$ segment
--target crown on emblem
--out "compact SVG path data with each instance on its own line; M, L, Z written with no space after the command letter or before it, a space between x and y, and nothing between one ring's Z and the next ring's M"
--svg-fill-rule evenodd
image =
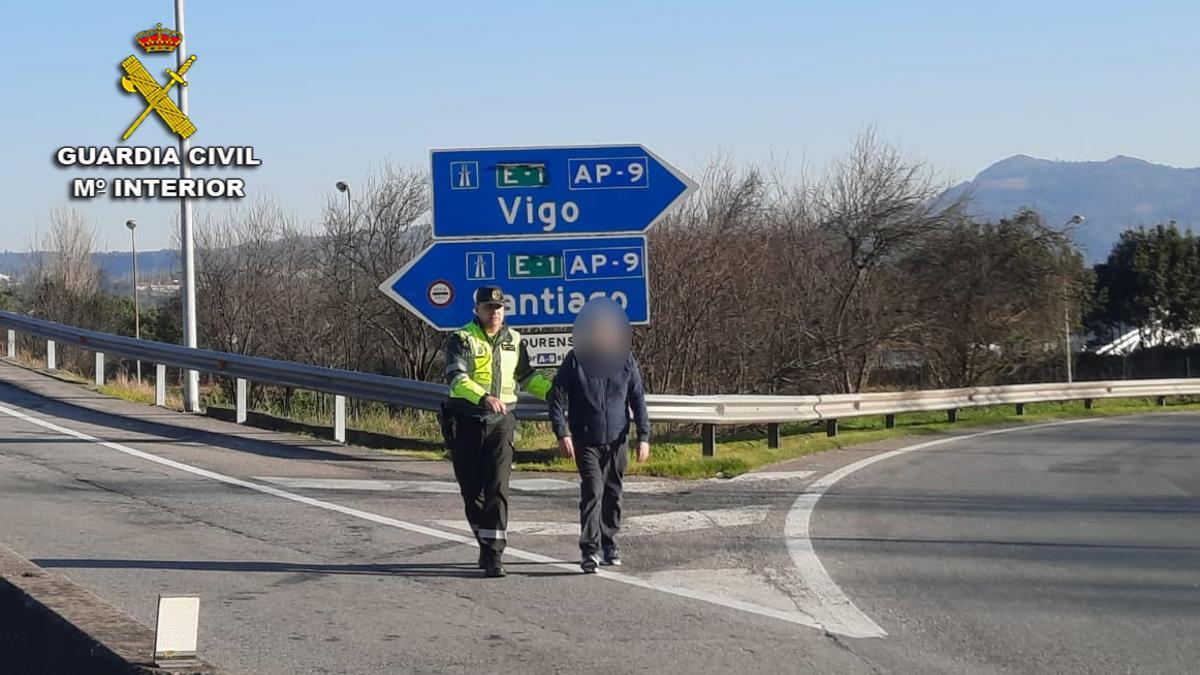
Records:
M153 29L137 33L136 39L146 53L163 52L175 52L182 40L182 33L171 29L163 29L161 22Z

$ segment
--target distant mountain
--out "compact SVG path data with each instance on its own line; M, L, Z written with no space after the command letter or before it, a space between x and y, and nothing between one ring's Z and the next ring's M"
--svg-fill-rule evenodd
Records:
M1075 213L1085 215L1086 221L1076 229L1076 240L1090 262L1104 261L1121 231L1131 226L1148 225L1174 220L1182 226L1200 227L1200 168L1179 168L1151 163L1129 156L1117 156L1103 162L1065 162L1045 160L1023 155L1015 155L994 164L980 173L972 181L953 187L949 193L954 196L969 190L973 196L972 214L991 219L1007 216L1024 207L1035 209L1051 224L1063 224Z
M177 251L168 249L138 252L139 278L150 279L177 275L179 266ZM133 260L131 252L105 252L93 254L93 260L110 282L132 278L133 268ZM0 251L0 273L22 279L38 254L25 252Z
M178 276L180 267L179 252L175 250L164 249L152 251L138 251L139 278L147 279L170 276ZM124 278L132 278L133 270L133 258L129 251L98 253L93 254L93 261L110 280L116 280Z

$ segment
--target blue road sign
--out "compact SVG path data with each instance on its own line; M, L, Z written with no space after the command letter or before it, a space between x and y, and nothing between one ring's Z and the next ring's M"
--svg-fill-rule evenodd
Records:
M633 324L645 324L650 321L645 236L558 238L515 238L490 240L436 241L380 286L385 294L439 330L454 330L469 322L473 314L473 293L478 286L499 285L506 294L507 322L514 327L539 327L570 326L588 299L605 295L623 306Z
M433 150L432 155L434 238L541 236L565 236L587 234L643 233L670 208L697 188L690 179L640 145L563 147L461 150Z

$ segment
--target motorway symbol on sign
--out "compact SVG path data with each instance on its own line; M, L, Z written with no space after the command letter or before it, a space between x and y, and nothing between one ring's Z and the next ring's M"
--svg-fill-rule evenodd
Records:
M431 151L434 238L549 236L632 233L644 232L672 206L697 188L691 180L641 145L560 147Z
M534 239L530 238L453 241L436 241L380 286L385 294L439 330L455 330L471 320L473 309L473 294L478 285L498 285L506 292L507 322L514 327L570 326L585 303L593 297L608 296L623 306L633 324L646 324L649 320L648 285L646 275L646 241L644 236Z

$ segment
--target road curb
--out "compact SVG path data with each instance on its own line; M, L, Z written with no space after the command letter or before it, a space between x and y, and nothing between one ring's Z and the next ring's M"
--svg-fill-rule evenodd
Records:
M143 675L171 673L175 675L221 675L216 668L202 661L184 668L161 669L153 666L154 631L135 618L113 607L94 593L77 584L62 574L45 570L33 564L8 547L0 545L0 657L7 672L70 673L94 673L98 675Z

